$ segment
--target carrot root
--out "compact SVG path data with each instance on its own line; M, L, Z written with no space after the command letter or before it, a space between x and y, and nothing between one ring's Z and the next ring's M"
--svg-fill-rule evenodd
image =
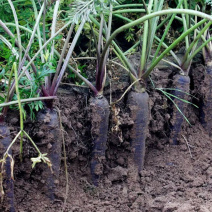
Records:
M47 190L46 192L48 197L52 200L56 199L55 198L55 195L56 183L58 180L60 171L61 157L62 140L61 135L59 121L58 115L56 111L52 109L45 109L47 110L40 111L38 114L37 119L40 124L40 126L44 127L43 130L45 130L45 135L46 135L42 140L41 138L41 143L47 144L47 147L43 148L40 149L42 153L47 153L47 156L50 160L52 164L52 169L53 173L52 173L50 168L45 166L45 168L43 172L43 178L46 178Z
M149 118L149 96L146 92L142 93L140 93L132 91L128 96L128 106L130 110L130 115L134 122L134 124L131 130L131 144L133 149L135 165L137 166L139 173L143 168L144 164L146 139L148 130Z
M106 98L102 96L100 97L96 96L98 97L92 98L91 97L90 104L90 105L92 117L91 123L92 127L91 131L93 139L93 148L91 158L91 173L92 181L95 186L98 186L100 177L103 173L103 161L105 160L105 156L107 137L108 129L109 115L110 113L109 108L109 104Z
M172 125L171 130L171 143L174 145L178 145L179 143L178 139L180 134L182 125L184 120L184 118L180 112L181 110L182 113L184 114L188 104L176 98L173 100L180 110L179 112L179 110L174 106L172 115L171 124ZM182 99L188 100L188 95L185 94L185 92L188 93L189 93L190 87L190 77L188 76L180 75L176 75L174 80L175 88L177 90L174 90L173 95L174 95ZM183 91L183 92L178 91L180 90Z
M212 135L212 66L206 66L206 70L204 82L204 87L205 91L203 95L204 95L202 108L201 109L200 116L200 120L204 128L211 137Z
M5 194L6 204L8 205L9 209L10 212L15 212L14 199L14 183L12 178L11 175L12 170L11 169L11 161L9 157L7 157L4 169L6 174L4 178L5 180ZM1 123L3 124L0 124L0 135L1 151L2 155L0 156L2 157L4 153L5 152L12 141L12 140L10 136L10 131L8 127L5 123ZM9 154L12 155L12 151L10 148Z

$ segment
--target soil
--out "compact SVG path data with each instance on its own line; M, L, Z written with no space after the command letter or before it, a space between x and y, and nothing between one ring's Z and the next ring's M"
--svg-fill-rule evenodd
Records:
M126 106L127 100L127 95L111 109L110 121L106 154L106 158L103 164L103 173L100 177L100 182L98 187L93 186L91 182L90 163L92 146L91 123L89 119L89 99L91 95L87 88L80 88L66 85L59 90L59 98L54 102L61 112L62 122L66 148L68 171L68 180L67 182L64 164L64 154L62 158L60 172L55 193L55 200L51 201L43 188L46 180L42 178L42 172L49 168L39 164L32 170L30 158L38 156L28 140L24 140L24 152L23 162L19 161L19 144L13 146L13 156L15 160L14 175L15 199L16 211L21 212L56 212L60 211L91 212L127 212L131 211L138 212L212 212L212 140L200 124L199 117L199 110L191 105L187 106L186 114L191 124L184 122L179 138L179 146L171 145L170 130L170 124L173 108L172 102L151 86L149 81L150 110L151 114L148 136L146 143L146 154L144 166L144 170L138 175L133 165L130 142L130 129L134 126L129 114L129 110ZM105 96L109 102L118 100L129 84L129 79L124 75L117 76L112 70L109 75L108 84L105 91ZM200 77L204 78L204 70L203 66L193 67L191 74L191 94L197 97L197 99L190 98L196 104L201 105L202 87ZM172 87L175 73L168 69L156 69L152 76L152 80L156 87ZM13 138L17 134L19 123L18 116L11 112L7 118ZM34 129L35 124L28 119L25 123L25 129L38 144L39 142L38 132L45 133ZM0 211L8 211L5 203Z

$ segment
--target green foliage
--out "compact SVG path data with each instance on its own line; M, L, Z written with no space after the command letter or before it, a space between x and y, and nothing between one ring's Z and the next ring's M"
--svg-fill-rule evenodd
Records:
M208 5L212 6L212 0L205 0L205 3Z
M71 71L69 71L68 75L68 79L69 78L73 79L76 85L84 85L84 82L77 77L76 74L75 74ZM79 64L77 66L78 73L79 71L80 73L83 77L87 77L85 72L84 69L88 66L84 64L83 65Z
M34 81L41 83L41 82L44 78L44 77L49 75L50 74L55 73L55 67L51 65L50 61L49 63L45 63L42 67L41 66L39 70L38 68L38 76L36 76L36 80Z
M109 10L108 6L111 4L116 5L123 2L123 0L84 0L86 1L80 0L76 0L69 6L71 7L70 12L69 14L71 19L73 19L73 23L74 22L78 24L79 21L82 20L90 21L89 15L91 14L96 15L100 13L107 13Z
M8 48L7 46L0 41L0 59L1 57L0 64L0 71L5 68L6 69L8 70L10 68L11 70L12 65L16 58L12 53L13 52L9 49Z
M125 38L128 42L135 41L135 37L134 33L135 29L133 28L129 28L126 33L125 36Z
M27 74L19 80L19 88L20 98L22 99L26 99L30 98L39 97L40 89L40 85L44 82L44 78L50 74L55 72L55 67L53 67L50 63L46 63L39 68L38 72L38 76L35 76L32 72L31 74ZM31 102L26 104L22 104L23 106L23 111L25 115L26 113L27 108L29 108L30 113L30 117L33 121L35 118L35 112L38 111L43 108L43 102L41 101L34 101L36 102ZM0 80L4 78L4 83L0 84L1 91L2 90L8 90L8 85L7 85L9 74L6 73L5 69L3 69L0 73ZM0 94L0 103L4 103L6 99L6 96L3 92L1 96ZM15 93L12 100L17 100L17 96ZM13 106L10 107L14 109L19 109L18 106ZM26 115L23 116L26 117Z
M125 4L131 4L138 3L142 3L142 0L123 0L122 3Z
M21 99L25 99L35 97L39 97L40 89L42 83L43 85L44 79L44 78L50 74L55 73L55 67L52 66L51 63L47 63L40 67L40 68L38 71L38 76L36 76L33 74L30 75L31 78L27 77L22 77L20 81L19 80L20 87L19 92L20 90L20 95ZM41 101L34 101L36 102L31 102L26 105L29 107L30 112L30 116L33 121L35 118L35 110L36 112L43 108L43 102Z
M32 23L33 18L34 14L32 8L32 4L30 0L15 0L17 1L13 1L14 6L15 6L19 21L20 24L23 25L29 24ZM12 11L10 5L9 5L7 0L0 0L0 19L4 21L5 22L13 22L13 20L14 20Z

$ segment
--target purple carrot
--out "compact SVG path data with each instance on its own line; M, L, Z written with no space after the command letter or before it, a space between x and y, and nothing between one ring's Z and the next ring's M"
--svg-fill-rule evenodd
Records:
M137 166L139 173L143 168L144 164L145 150L145 143L147 135L148 130L149 116L149 95L145 92L140 92L131 91L129 95L128 96L128 100L127 104L130 111L131 118L132 118L134 122L133 126L131 130L131 145L133 149L135 165Z
M45 131L45 136L40 139L40 143L45 145L40 148L42 152L47 153L47 156L50 160L52 164L52 169L53 173L47 166L46 168L43 172L43 179L46 179L46 184L47 196L52 200L56 199L55 198L55 192L56 186L55 182L58 180L60 171L62 141L59 123L59 120L57 112L55 110L46 108L45 110L40 111L37 115L37 120L39 124L41 130Z
M208 133L210 137L211 135L212 137L212 66L207 64L206 69L204 81L205 92L203 95L203 101L201 111L200 119L203 126Z
M109 115L110 113L109 106L108 102L106 98L102 96L97 96L95 97L90 99L90 105L92 117L91 116L92 120L91 121L92 127L91 131L93 139L93 147L91 163L91 173L93 184L98 187L99 179L100 176L103 172L103 165L102 163L105 158L105 154L107 138L108 129Z
M7 205L8 209L9 212L15 212L14 199L14 183L11 174L12 173L11 166L11 162L9 157L7 157L6 162L4 167L5 169L5 176L4 178L6 183L5 184L5 201ZM8 147L12 141L10 136L10 132L9 128L6 124L5 122L1 122L0 125L0 142L2 146L1 147L1 153L5 153ZM12 151L10 148L9 153L12 157Z
M174 90L173 95L178 97L178 98L187 100L188 96L186 93L189 93L190 87L190 77L185 75L179 75L179 74L175 76L174 80L175 88L177 90ZM172 128L171 137L173 146L174 145L176 145L180 142L178 140L181 129L184 119L184 118L177 108L175 107L174 107L171 120ZM176 98L175 97L174 101L183 114L185 113L185 110L187 106L187 104L180 100ZM180 90L184 92L182 92L178 91Z

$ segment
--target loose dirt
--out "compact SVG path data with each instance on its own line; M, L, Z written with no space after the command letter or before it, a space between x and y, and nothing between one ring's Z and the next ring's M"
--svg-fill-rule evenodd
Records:
M104 167L99 187L93 186L91 182L90 165L90 158L92 146L91 125L88 104L90 94L86 87L84 90L66 85L65 88L61 88L59 97L55 104L61 111L64 130L68 168L68 192L66 189L67 183L65 175L64 160L63 155L54 203L50 201L44 189L45 181L42 177L44 166L38 165L32 170L30 158L36 156L35 152L29 141L25 140L23 162L19 162L18 145L13 147L13 154L15 161L14 179L16 208L17 212L57 212L63 210L69 212L131 212L212 212L212 140L207 134L199 122L199 110L188 105L186 113L191 125L185 122L179 135L179 145L175 146L171 145L170 134L170 124L173 108L172 103L158 91L149 86L151 116L148 134L144 170L138 175L133 165L130 144L130 130L133 124L129 114L129 110L126 106L126 96L117 104L111 110L106 159L103 163ZM115 101L121 96L122 92L129 84L128 78L113 78L114 74L111 71L105 93L106 98L110 101ZM161 70L157 69L151 77L156 87L172 87L174 73L169 70ZM201 81L197 79L199 72L204 79L204 68L196 67L191 74L192 84L190 92L199 99L190 100L197 104L201 104ZM11 113L8 118L13 137L17 132L18 126L18 118ZM26 130L36 139L34 124L28 120L25 124ZM6 205L1 211L7 211Z

